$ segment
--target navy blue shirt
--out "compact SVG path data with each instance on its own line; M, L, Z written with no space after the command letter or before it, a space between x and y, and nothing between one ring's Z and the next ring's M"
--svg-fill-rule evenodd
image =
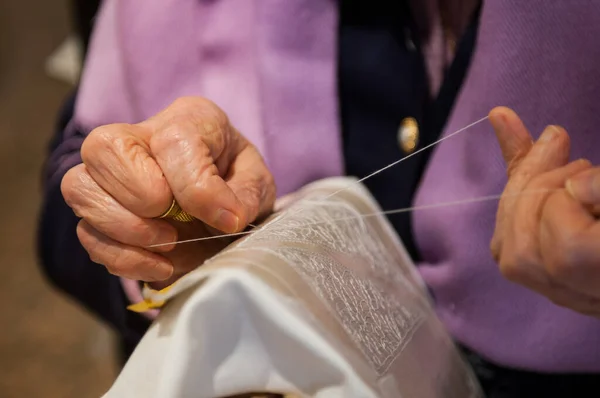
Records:
M407 155L399 145L398 130L403 120L408 117L415 118L419 126L419 141L416 150L437 140L446 121L468 68L475 40L478 12L459 44L454 61L446 73L444 81L436 98L430 98L425 64L415 27L412 22L410 10L406 1L372 0L367 2L360 0L341 1L341 18L339 40L339 89L346 174L361 178ZM418 184L431 151L425 151L364 182L384 210L410 207ZM413 258L418 259L419 255L413 240L410 213L400 213L389 218Z

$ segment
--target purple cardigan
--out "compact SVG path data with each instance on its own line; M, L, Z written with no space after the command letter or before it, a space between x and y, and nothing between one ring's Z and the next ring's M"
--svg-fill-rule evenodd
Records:
M332 0L173 0L167 7L161 2L106 0L97 21L97 27L81 84L75 114L64 142L51 159L49 180L59 180L66 169L79 161L78 149L82 139L73 133L111 122L137 122L157 112L179 96L202 95L215 101L229 114L234 124L261 150L275 176L281 195L290 192L313 180L342 173L342 165L336 89L336 43L337 3ZM446 129L447 134L484 116L495 105L513 106L536 136L547 123L564 125L571 133L573 157L586 157L600 164L600 110L597 105L600 94L600 2L563 0L486 0L482 8L481 25L472 64ZM557 307L544 298L503 279L488 251L497 203L489 202L414 212L414 232L424 260L419 269L436 298L438 313L456 339L493 361L503 365L549 372L600 371L600 321ZM415 206L500 193L506 181L505 167L490 125L482 124L436 147L420 185ZM437 60L434 51L428 53L430 75L435 86Z

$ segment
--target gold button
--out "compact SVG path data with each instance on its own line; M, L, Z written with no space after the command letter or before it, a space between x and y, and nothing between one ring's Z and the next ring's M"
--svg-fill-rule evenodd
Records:
M414 151L418 144L419 134L419 130L417 122L413 117L409 117L404 119L403 120L398 131L398 141L401 148L405 153L409 154Z

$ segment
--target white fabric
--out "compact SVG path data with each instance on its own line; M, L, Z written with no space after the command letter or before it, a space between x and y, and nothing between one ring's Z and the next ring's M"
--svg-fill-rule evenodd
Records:
M251 392L272 392L304 397L465 398L482 396L469 368L462 360L434 314L428 297L404 249L383 216L359 217L381 211L364 187L359 184L326 200L322 198L355 181L344 177L316 182L283 203L285 208L253 234L240 241L180 280L165 292L146 293L146 297L168 301L105 397L109 398L134 397L222 397Z

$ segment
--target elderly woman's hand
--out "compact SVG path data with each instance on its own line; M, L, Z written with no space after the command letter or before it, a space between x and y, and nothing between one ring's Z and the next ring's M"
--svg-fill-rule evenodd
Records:
M71 169L64 177L61 188L66 202L82 220L77 227L78 237L93 261L102 264L114 275L151 282L162 281L154 286L162 287L199 265L207 257L216 253L230 242L219 239L177 246L171 245L153 248L147 246L172 242L178 239L195 238L214 233L214 229L228 233L238 232L259 216L271 210L276 196L274 181L259 152L230 124L226 114L210 101L200 98L181 98L155 116L139 124L117 124L100 127L91 132L83 144L81 151L83 163ZM189 224L158 219L171 205L175 198L182 209L199 220Z
M496 108L490 112L490 120L496 132L508 169L508 181L498 210L496 228L491 244L492 253L505 277L538 292L557 304L585 314L600 316L600 222L596 216L600 201L600 169L594 167L586 160L569 161L569 137L565 130L556 126L548 126L535 143L524 125L514 112L506 108Z

